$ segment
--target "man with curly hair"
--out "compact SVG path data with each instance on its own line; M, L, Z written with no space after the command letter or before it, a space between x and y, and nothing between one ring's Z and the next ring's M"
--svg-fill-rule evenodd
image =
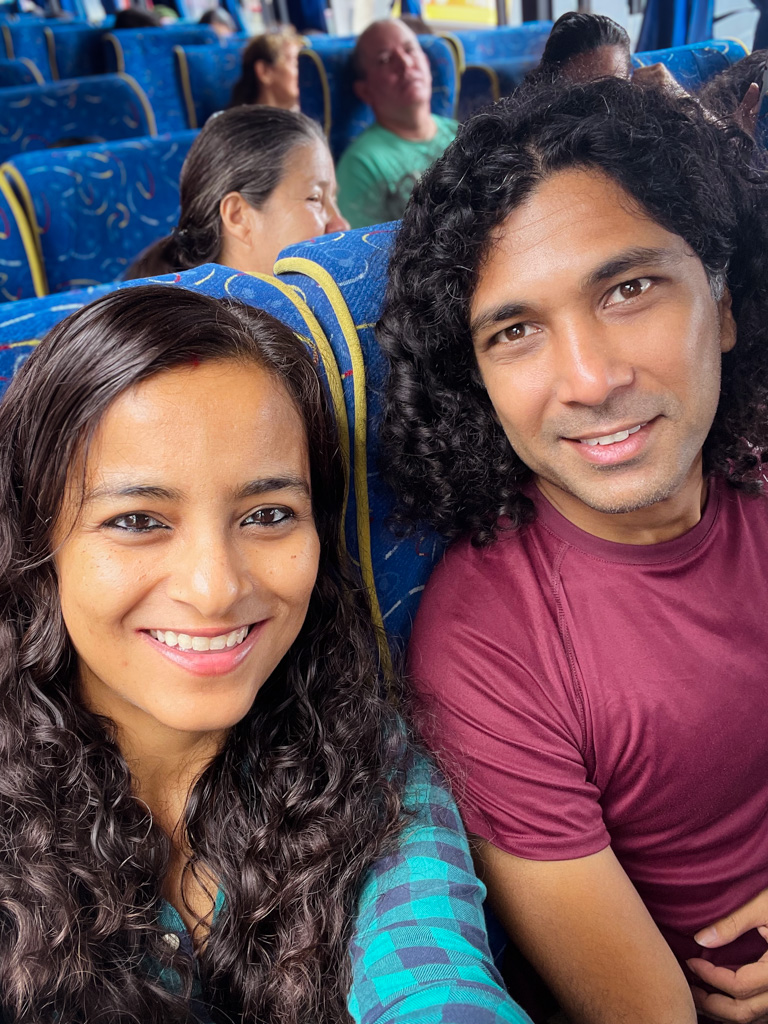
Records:
M379 338L391 364L382 436L386 473L400 500L394 518L404 527L430 526L454 542L426 588L413 633L409 665L420 699L425 737L453 777L466 825L478 838L478 861L493 905L516 944L544 977L572 1024L687 1024L701 1011L722 1020L766 1021L765 941L755 929L722 948L704 929L768 888L768 729L764 646L768 604L768 503L763 493L763 453L768 445L768 185L747 167L744 136L709 122L695 103L617 80L522 95L472 119L415 189L394 248Z

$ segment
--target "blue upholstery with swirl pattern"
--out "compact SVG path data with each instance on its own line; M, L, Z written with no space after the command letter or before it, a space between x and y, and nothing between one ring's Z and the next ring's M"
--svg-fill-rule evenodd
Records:
M709 79L747 55L747 51L743 44L736 40L708 40L710 41L666 49L639 52L634 55L633 63L638 66L660 63L665 65L683 87L694 92Z
M2 32L5 54L8 59L26 59L33 62L44 81L53 81L54 77L49 58L48 44L45 33L45 22L41 19L2 24Z
M186 131L173 135L21 155L3 166L2 171L25 205L27 216L36 234L50 293L114 280L122 274L143 249L172 230L178 219L180 170L196 132Z
M35 65L30 62L20 59L0 59L0 88L15 87L13 86L41 84L42 79Z
M535 58L534 65L542 53L553 23L549 21L527 22L522 25L497 28L492 31L484 30L457 30L452 33L452 37L458 40L463 48L465 64L476 63L486 64L493 61L524 58L528 59Z
M216 33L207 26L191 25L129 30L106 33L103 39L106 66L109 70L124 71L133 77L145 92L156 114L159 132L175 132L188 128L186 108L177 73L174 47L201 44L219 45Z
M49 53L53 50L51 61L54 77L62 80L106 73L106 68L102 43L103 29L87 24L65 23L46 27Z
M383 302L389 254L397 222L321 237L286 249L276 264L277 275L303 292L332 348L342 377L350 438L353 486L350 496L346 522L347 547L360 565L365 581L373 586L381 619L394 646L401 647L407 639L420 595L431 571L445 546L436 534L426 531L412 538L396 539L385 524L393 503L391 493L379 478L376 427L380 411L381 390L387 366L372 332Z
M319 122L328 132L331 151L335 159L339 158L345 147L373 121L372 109L355 97L352 85L353 79L350 59L354 45L354 38L347 37L315 44L299 53L300 102L302 111ZM452 118L456 116L457 85L456 66L450 46L445 40L434 36L420 36L419 40L428 58L432 74L432 111L436 114ZM329 112L324 106L327 102L331 103Z
M50 148L64 139L88 140L94 142L147 136L155 133L154 117L135 82L123 75L104 75L59 82L21 86L4 89L0 106L0 162L21 153Z
M176 47L174 51L180 88L185 95L188 127L201 127L212 114L228 107L233 87L240 75L242 52L247 44L243 39L235 43L214 47L208 45ZM186 94L187 82L189 89L189 100ZM193 110L188 110L190 100Z

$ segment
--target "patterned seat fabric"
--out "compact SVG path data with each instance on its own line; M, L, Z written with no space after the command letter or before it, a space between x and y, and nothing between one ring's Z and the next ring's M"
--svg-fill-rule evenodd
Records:
M188 128L186 107L176 68L175 46L207 44L219 46L217 34L207 26L192 25L130 30L108 33L103 38L106 67L110 70L126 72L134 78L146 94L156 114L159 132L175 132Z
M4 88L25 85L41 84L43 80L36 66L32 62L22 59L0 59L0 88Z
M0 106L0 161L25 152L69 144L70 140L96 142L148 136L156 132L152 110L135 82L125 75L105 75L40 85L20 86L3 90L3 100Z
M10 187L4 180L0 179L0 305L34 296L36 292L30 261L30 254L38 272L40 262L36 258L35 241L19 201Z
M8 59L18 59L25 58L34 64L43 80L49 82L54 80L54 74L50 63L48 46L45 30L45 22L41 19L2 24L2 32L5 54Z
M120 276L144 248L171 231L178 220L180 170L197 132L185 131L176 135L22 155L5 164L1 170L20 198L37 237L49 293L111 281Z
M381 391L387 367L372 330L379 316L385 287L389 253L396 223L322 237L284 250L275 268L281 278L299 289L316 315L332 349L343 383L353 480L346 520L347 547L359 564L365 580L376 597L373 614L381 619L394 646L399 649L407 639L420 595L433 566L445 548L441 539L429 530L412 537L398 540L386 526L393 496L378 474L377 424L380 414Z
M45 31L48 44L50 62L54 77L62 80L106 73L106 68L102 43L103 30L97 27L81 24L66 23L47 27Z
M457 30L451 35L460 42L464 52L464 60L466 64L476 63L487 64L493 61L514 58L536 58L535 63L541 55L553 24L550 20L526 23L522 25L498 28L492 31L482 30Z
M236 42L216 47L207 45L178 47L174 49L180 86L185 98L188 127L201 127L212 114L226 108L229 103L233 87L240 75L242 52L246 44L242 39Z
M684 88L696 92L706 81L747 55L747 51L743 44L735 40L711 40L706 42L659 50L639 52L634 55L633 63L638 66L661 63L667 66L670 71Z
M359 135L373 120L372 110L355 96L352 85L353 81L350 57L354 46L354 39L346 37L311 45L299 54L299 78L301 110L319 122L328 134L331 151L336 161L351 141ZM444 39L432 36L420 36L419 40L429 60L433 78L432 112L447 117L456 117L457 81L456 66L450 46Z

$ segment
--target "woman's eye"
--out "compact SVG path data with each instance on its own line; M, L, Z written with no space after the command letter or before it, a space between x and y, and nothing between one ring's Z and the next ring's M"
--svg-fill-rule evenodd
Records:
M290 509L283 507L270 507L257 510L249 515L243 522L243 525L254 524L264 526L274 526L279 525L293 518L293 513Z
M309 201L313 202L322 203L322 194L313 194L308 197Z
M609 297L608 305L619 304L638 297L646 292L652 283L651 278L640 278L624 282L614 288Z
M148 514L142 513L133 513L116 516L105 524L108 527L124 531L140 533L152 531L158 529L166 529L165 525L161 523L156 519Z

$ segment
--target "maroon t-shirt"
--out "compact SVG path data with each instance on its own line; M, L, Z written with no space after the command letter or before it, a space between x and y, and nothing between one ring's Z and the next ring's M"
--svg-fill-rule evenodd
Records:
M703 951L690 936L745 902L768 884L768 498L747 497L714 479L701 521L687 534L668 542L643 547L596 539L568 522L533 488L538 517L533 525L503 535L485 550L457 541L432 575L421 603L410 647L410 669L428 712L423 718L427 742L443 756L449 772L460 780L456 791L467 827L506 852L532 860L561 860L591 855L610 845L679 959L698 955L732 968L758 959L768 948L756 930L720 950Z

